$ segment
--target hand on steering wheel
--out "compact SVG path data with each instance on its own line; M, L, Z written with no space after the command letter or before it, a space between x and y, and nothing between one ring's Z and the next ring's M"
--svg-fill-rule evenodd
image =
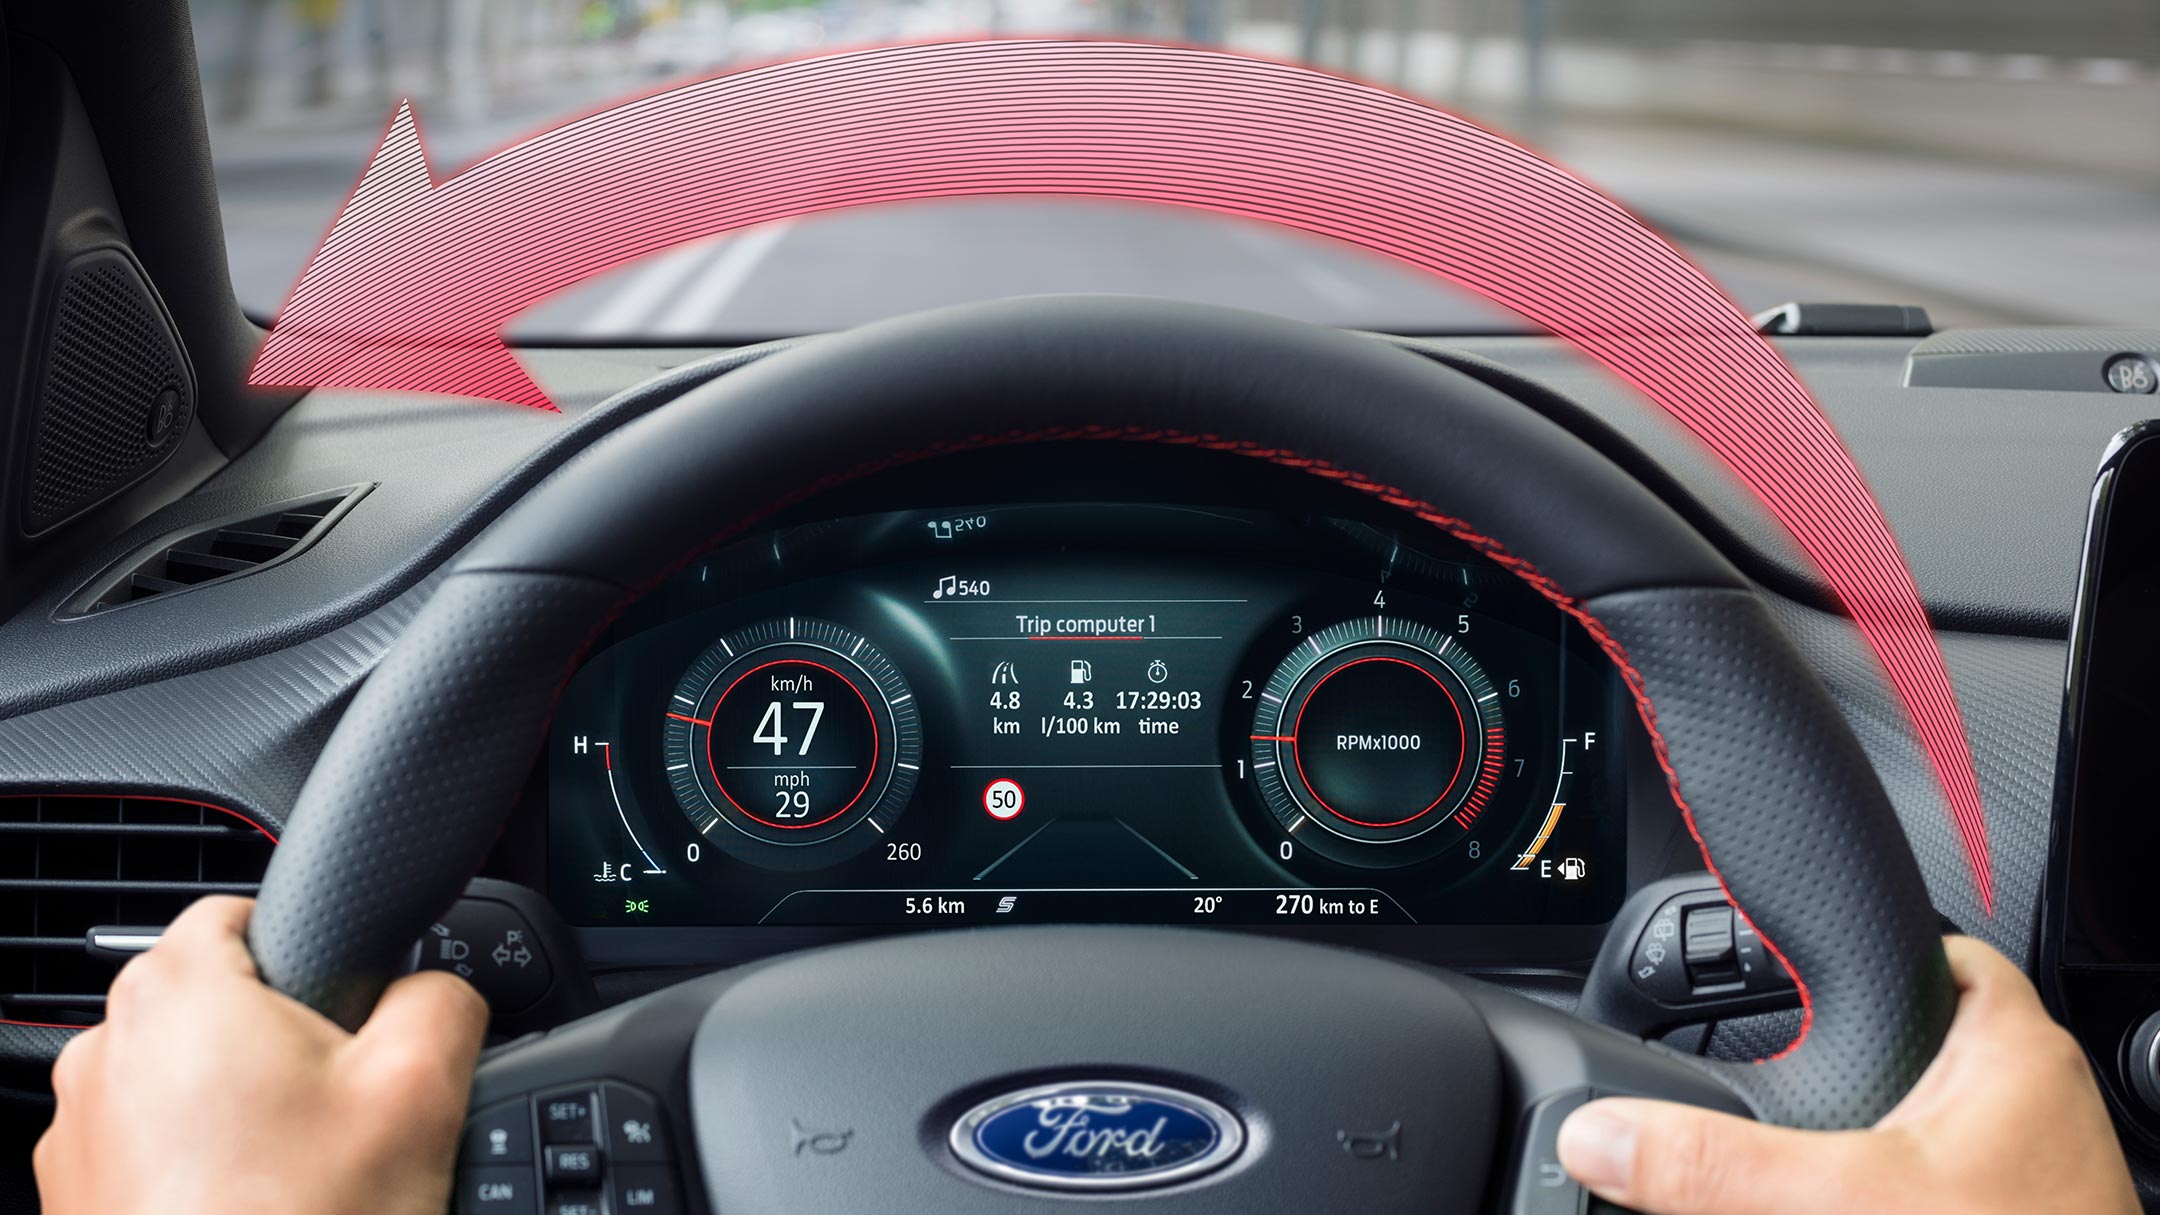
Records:
M357 1035L261 983L243 940L253 901L211 896L189 907L151 951L128 964L110 990L107 1021L70 1042L53 1070L57 1117L36 1148L35 1165L45 1215L147 1215L182 1212L302 1215L440 1215L446 1208L455 1143L487 1018L484 1002L463 981L442 972L424 972L393 982Z
M447 1199L453 1141L484 1019L478 999L457 979L429 972L397 981L356 1036L258 982L241 942L250 903L213 897L189 910L151 953L129 966L105 1025L73 1043L56 1074L60 1114L36 1152L46 1215L145 1215L177 1211L319 1215L365 1210L373 1215L441 1212ZM1802 1215L1892 1209L1909 1215L2062 1212L2133 1215L2139 1209L2096 1088L2077 1045L2045 1015L2033 990L2011 963L1981 943L1955 937L1947 945L1962 997L1947 1045L1912 1093L1871 1131L1807 1132L1776 1128L1686 1106L1622 1099L1591 1104L1567 1123L1560 1142L1566 1165L1601 1195L1654 1215Z
M1944 943L1959 990L1958 1008L1942 1050L1912 1092L1871 1130L1832 1132L1796 1131L1666 1102L1614 1099L1587 1105L1564 1124L1558 1143L1562 1161L1574 1176L1602 1197L1650 1215L1816 1215L1865 1210L1921 1215L2032 1215L2044 1212L2137 1215L2137 1198L2081 1046L2048 1016L2029 982L2007 958L1979 941L1953 936Z

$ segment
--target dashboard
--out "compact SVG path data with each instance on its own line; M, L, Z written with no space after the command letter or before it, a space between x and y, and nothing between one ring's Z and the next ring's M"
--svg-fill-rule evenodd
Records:
M1627 891L1627 709L1616 672L1575 623L1522 582L1451 538L1383 516L1228 495L1235 502L1038 500L834 514L765 530L684 569L611 626L570 682L548 744L544 776L549 895L572 925L878 928L1045 922L1315 926L1594 925L1609 920Z

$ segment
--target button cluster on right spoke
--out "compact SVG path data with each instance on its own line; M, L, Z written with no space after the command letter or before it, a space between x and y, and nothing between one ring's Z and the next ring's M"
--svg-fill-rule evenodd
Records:
M598 1081L565 1087L489 1105L470 1116L461 1149L455 1195L456 1215L679 1215L685 1208L660 1105L648 1092L614 1081Z
M1635 944L1629 960L1629 978L1641 992L1670 1007L1707 998L1792 990L1793 980L1783 964L1768 952L1756 930L1717 892L1713 890L1675 896L1657 907Z

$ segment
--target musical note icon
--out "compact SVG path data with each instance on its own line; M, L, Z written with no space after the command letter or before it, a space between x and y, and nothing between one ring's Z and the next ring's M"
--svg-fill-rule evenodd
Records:
M950 594L957 594L957 579L953 574L941 577L933 594L932 599L941 599Z

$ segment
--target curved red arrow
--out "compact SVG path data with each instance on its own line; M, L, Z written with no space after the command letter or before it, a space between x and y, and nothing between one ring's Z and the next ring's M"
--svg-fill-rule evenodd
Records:
M1959 711L1917 591L1880 511L1845 448L1781 357L1698 267L1614 201L1537 155L1468 121L1383 89L1292 65L1197 49L1124 43L989 41L874 49L776 64L671 89L586 116L507 149L443 184L432 179L410 107L401 107L368 169L287 302L250 375L251 383L435 391L552 407L497 336L514 314L587 277L676 244L779 218L887 201L1002 194L1083 196L1171 204L1273 222L1356 245L1446 277L1566 339L1676 416L1728 462L1813 556L1877 653L1913 718L1947 796L1985 907L1993 903L1985 820Z

